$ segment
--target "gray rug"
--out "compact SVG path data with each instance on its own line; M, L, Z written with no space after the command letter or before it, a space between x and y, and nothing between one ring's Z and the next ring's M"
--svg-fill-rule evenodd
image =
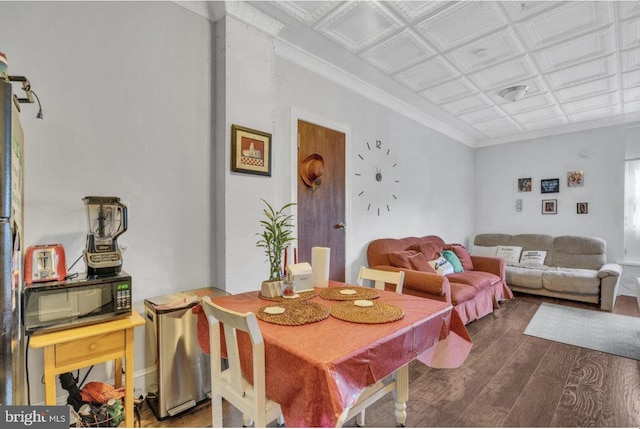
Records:
M528 335L572 345L630 358L640 361L640 318L620 315L593 310L589 310L550 304L542 303L527 327L524 333Z

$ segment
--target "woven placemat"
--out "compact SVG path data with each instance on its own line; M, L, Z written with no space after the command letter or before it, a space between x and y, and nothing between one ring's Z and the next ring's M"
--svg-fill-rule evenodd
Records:
M279 303L276 305L267 306L260 308L256 314L257 318L266 322L282 325L295 326L321 321L329 317L330 313L328 308L320 304L314 303L310 303L306 301L300 301L291 303ZM280 314L270 314L265 312L264 309L269 307L281 307L286 310Z
M379 294L377 290L372 288L355 286L349 286L345 287L332 287L323 289L319 294L322 298L329 300L344 301L351 300L374 299L379 297ZM357 293L351 295L340 293L344 290L352 290Z
M343 302L333 305L330 310L332 316L338 319L349 322L357 323L370 324L387 323L399 320L404 317L404 311L400 307L382 302L373 301L373 306L369 307L360 307L355 305L354 302Z
M278 302L296 302L309 300L317 295L317 293L314 289L309 291L297 292L300 297L292 298L285 298L281 296L275 297L271 297L263 296L260 292L259 298L264 300Z

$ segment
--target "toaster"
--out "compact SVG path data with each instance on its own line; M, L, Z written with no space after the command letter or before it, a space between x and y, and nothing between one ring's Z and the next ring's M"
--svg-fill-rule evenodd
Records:
M44 245L36 245L26 248L25 257L24 278L27 285L38 282L61 281L65 279L67 275L65 253L62 244L48 244Z

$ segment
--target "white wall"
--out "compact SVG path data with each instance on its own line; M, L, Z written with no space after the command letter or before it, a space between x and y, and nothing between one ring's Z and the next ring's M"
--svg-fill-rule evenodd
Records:
M229 146L229 128L233 123L272 133L272 176L268 177L229 172L230 153L227 148L223 158L216 161L217 174L216 191L220 193L216 199L224 201L224 218L218 221L217 261L222 261L225 273L218 272L216 283L224 284L227 291L235 293L257 289L268 273L264 255L255 243L263 208L261 197L278 207L295 199L297 151L291 133L292 108L304 119L319 120L322 125L348 130L347 169L348 190L347 203L347 280L354 280L360 265L366 264L366 246L375 238L435 234L441 235L447 241L464 242L469 239L473 220L473 150L418 124L342 87L273 54L273 42L270 36L241 21L227 16L218 23L217 70L225 74L223 98L218 93L216 102L224 104L226 111L216 116L224 124L225 130L217 129L218 149ZM395 191L399 200L391 203L392 211L378 216L366 210L366 201L356 198L363 185L353 175L358 152L363 150L367 141L374 143L377 138L393 149L392 157L399 161L399 179L402 185ZM367 189L376 192L376 187Z
M539 233L553 235L587 235L601 237L607 241L607 256L610 261L622 260L623 251L624 165L627 132L624 126L611 127L477 149L475 163L476 172L475 181L475 233ZM540 180L550 178L560 178L560 193L541 194ZM584 187L567 187L567 172L581 169L584 173ZM557 215L544 215L540 212L542 199L557 199ZM533 178L532 192L518 192L517 179L527 177ZM577 202L588 202L588 214L577 215L576 207ZM523 212L515 212L515 199L523 199ZM584 149L590 154L586 157L579 154Z
M124 253L124 269L132 275L135 305L142 313L142 299L156 295L210 285L210 191L212 128L212 22L170 2L0 2L0 50L8 56L10 74L27 76L43 105L44 120L36 120L37 105L23 105L21 118L25 136L25 244L59 242L64 245L69 264L81 254L87 230L87 220L82 198L88 195L116 195L129 204L129 230L121 236L120 243L129 249ZM36 404L44 399L41 384L42 353L37 350L30 352L32 400ZM144 328L136 330L136 371L144 362ZM92 378L101 379L102 367L92 372ZM80 261L72 271L84 272L84 264Z
M450 242L467 242L472 231L473 217L473 150L348 90L279 57L276 62L276 129L277 155L291 164L291 157L297 157L290 132L291 109L295 109L302 118L330 127L336 125L349 131L347 138L347 167L346 176L348 183L347 210L351 217L347 220L347 280L355 280L359 266L366 263L366 249L369 242L375 238L414 236L435 234ZM368 200L357 196L363 188L369 193L377 192L377 188L366 183L364 178L356 177L354 173L362 170L357 154L366 150L366 141L374 145L375 140L381 140L385 146L391 148L391 157L398 161L398 177L401 186L393 189L399 199L382 198L390 202L391 212L380 214L366 211ZM280 193L295 195L296 178L285 177L279 184Z
M237 293L259 289L262 281L268 279L269 269L262 249L255 246L264 207L261 197L277 208L284 204L276 191L278 183L286 179L288 172L273 149L281 144L274 129L274 100L275 96L274 67L275 62L273 37L233 17L226 16L217 23L216 63L218 79L216 100L217 118L216 140L218 152L223 155L216 159L216 193L217 209L215 213L217 217L216 258L221 269L214 276L216 284L221 285L230 293ZM233 124L272 134L272 173L272 177L231 171L231 128Z

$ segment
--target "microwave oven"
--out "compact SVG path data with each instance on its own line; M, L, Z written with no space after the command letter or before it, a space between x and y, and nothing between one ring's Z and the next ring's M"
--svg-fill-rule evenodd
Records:
M84 277L58 282L37 283L24 289L23 304L23 320L26 333L30 334L39 331L50 331L96 323L129 316L132 312L132 287L131 278L125 271L113 276L88 278Z

